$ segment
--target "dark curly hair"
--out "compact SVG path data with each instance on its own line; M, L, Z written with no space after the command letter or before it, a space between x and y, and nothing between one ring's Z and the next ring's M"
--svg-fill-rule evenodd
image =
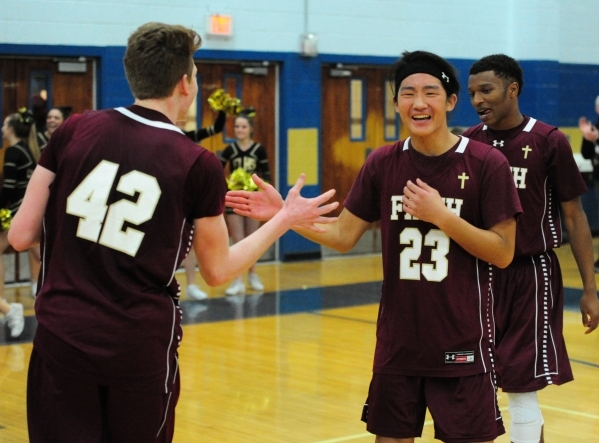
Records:
M469 75L473 75L488 71L493 71L497 77L503 79L505 86L511 83L516 82L518 85L518 97L521 93L524 85L523 78L523 72L519 63L514 59L504 54L495 54L484 57L472 64L469 71Z

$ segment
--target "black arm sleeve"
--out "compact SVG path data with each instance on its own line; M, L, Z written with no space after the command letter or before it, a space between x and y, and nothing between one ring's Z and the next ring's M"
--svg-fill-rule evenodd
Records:
M595 143L589 141L583 138L582 141L581 149L581 153L582 157L588 160L591 160L595 158L596 154L595 150L596 146ZM594 125L598 128L599 128L599 121Z
M224 111L219 111L213 125L205 128L201 128L201 129L197 131L196 135L195 142L199 142L204 139L222 132L224 128L226 119L226 115Z
M197 142L196 137L196 131L183 131L185 136L186 136L192 140L192 141Z

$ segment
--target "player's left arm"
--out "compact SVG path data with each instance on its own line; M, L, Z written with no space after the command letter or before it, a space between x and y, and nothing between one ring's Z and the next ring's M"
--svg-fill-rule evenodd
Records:
M23 201L17 213L12 221L8 234L8 240L15 250L20 251L26 250L39 243L41 236L42 221L46 208L50 192L50 186L54 180L55 174L49 170L43 167L38 165L34 171L28 184Z
M587 327L586 333L588 334L597 328L599 324L599 300L597 296L597 290L594 271L594 262L592 241L592 237L586 215L583 209L580 196L570 201L561 202L562 213L563 213L565 226L569 234L571 249L579 270L583 284L583 294L580 301L580 307L583 326Z

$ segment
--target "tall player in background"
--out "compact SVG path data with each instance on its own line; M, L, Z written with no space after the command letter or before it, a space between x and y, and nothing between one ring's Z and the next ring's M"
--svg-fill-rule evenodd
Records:
M521 114L518 100L523 84L523 72L517 61L503 54L498 54L485 57L474 63L469 72L468 89L472 104L481 119L482 123L466 131L463 136L489 144L508 157L524 213L518 220L515 257L511 265L504 270L497 270L495 296L496 308L498 369L500 385L507 394L511 419L510 435L512 443L543 443L543 418L538 404L537 391L548 385L565 383L573 379L562 332L564 295L560 265L553 249L558 248L562 241L560 213L570 237L571 248L583 282L583 292L580 302L582 321L588 334L598 327L599 309L593 265L592 239L587 219L583 210L580 197L587 189L576 164L568 140L557 128Z
M301 177L288 196L281 215L238 244L230 247L223 213L226 185L221 163L214 154L196 145L173 124L186 113L197 93L196 69L192 56L202 41L195 31L184 27L149 22L130 35L124 59L125 71L136 102L132 106L71 116L52 136L34 172L23 203L9 231L9 242L20 251L42 240L42 280L35 306L38 323L29 366L27 404L29 436L32 443L100 441L137 443L172 442L174 430L174 412L180 390L177 351L182 335L178 288L174 273L193 241L202 276L209 285L221 285L249 267L281 235L294 224L324 219L318 216L334 208L336 204L317 207L332 196L332 191L313 199L303 199L298 193L306 177Z
M427 406L435 422L435 437L445 442L489 442L505 432L497 405L493 363L493 325L491 283L494 266L506 267L513 257L517 216L521 210L508 163L504 157L487 145L451 134L447 125L447 115L456 105L459 86L454 68L445 60L427 51L404 52L392 70L395 108L412 137L376 150L370 154L354 183L337 222L323 227L325 233L313 233L302 228L294 229L311 240L343 252L350 250L374 221L381 220L384 276L379 313L373 375L363 416L369 432L376 434L376 443L411 443L421 435ZM276 190L255 177L264 192L229 191L226 204L240 214L268 220L283 204Z

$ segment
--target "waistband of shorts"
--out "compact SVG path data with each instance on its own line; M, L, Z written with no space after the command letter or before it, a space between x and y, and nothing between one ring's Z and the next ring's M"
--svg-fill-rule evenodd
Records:
M512 261L508 267L519 266L529 264L533 261L537 261L544 256L548 256L553 259L557 256L553 248L542 253L533 255L516 256Z

